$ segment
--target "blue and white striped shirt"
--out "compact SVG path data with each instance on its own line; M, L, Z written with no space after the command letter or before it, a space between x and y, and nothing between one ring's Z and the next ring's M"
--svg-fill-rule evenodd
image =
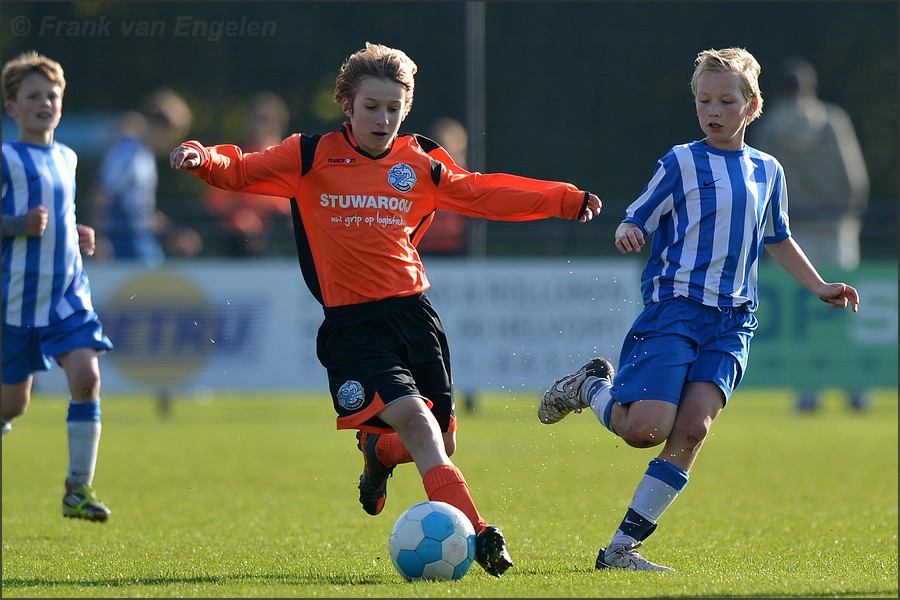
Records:
M2 143L2 213L4 217L22 215L41 204L48 210L48 222L42 237L2 237L2 324L24 327L41 327L56 323L81 310L93 310L88 278L84 270L76 227L75 204L75 174L77 159L75 152L65 145L55 142L50 147L16 142Z
M642 297L645 305L679 296L689 298L708 306L721 307L744 306L753 312L758 304L758 270L764 244L778 242L790 236L787 213L787 197L783 168L774 157L745 145L743 150L729 151L713 148L703 140L674 147L657 162L653 176L637 200L628 207L624 221L639 225L646 235L652 234L650 253L642 275Z

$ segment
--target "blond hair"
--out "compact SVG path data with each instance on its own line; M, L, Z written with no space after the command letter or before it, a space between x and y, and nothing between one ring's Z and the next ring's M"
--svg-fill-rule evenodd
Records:
M366 43L366 47L350 55L341 66L336 82L334 98L339 103L346 99L352 104L362 79L369 77L400 83L406 90L406 104L404 118L408 115L412 107L415 84L414 76L417 72L417 65L403 51L378 44Z
M754 56L744 48L733 47L722 49L710 49L699 52L695 60L695 69L691 81L691 90L696 98L699 78L704 72L722 73L729 72L737 74L741 81L740 87L743 96L748 102L757 98L757 107L754 113L749 116L748 124L762 115L763 99L759 85L760 65Z
M58 62L40 54L35 51L26 51L5 64L2 71L2 84L3 94L6 101L16 101L21 84L25 77L33 73L42 75L61 88L61 93L65 91L66 83L63 69Z

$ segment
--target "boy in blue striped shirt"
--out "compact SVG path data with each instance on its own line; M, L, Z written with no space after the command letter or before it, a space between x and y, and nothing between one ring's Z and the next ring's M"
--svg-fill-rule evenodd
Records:
M78 158L70 148L54 141L54 133L60 119L65 80L60 64L35 52L26 52L5 64L1 75L6 110L19 126L19 140L2 144L2 438L10 432L12 420L25 414L30 401L35 372L50 370L52 357L65 371L71 396L67 416L69 463L62 506L63 516L105 523L111 511L97 498L92 487L101 430L99 355L113 348L93 308L88 278L83 268L82 251L89 256L94 250L94 230L75 222L75 171Z
M556 423L570 413L591 408L603 426L635 448L648 448L664 444L641 478L622 522L607 547L600 550L595 567L661 571L672 569L650 562L635 551L656 528L658 519L688 484L688 474L712 425L741 381L747 365L750 342L757 327L758 272L763 246L794 279L833 307L858 309L858 291L845 283L826 283L791 236L787 212L787 195L783 168L774 157L743 144L746 127L761 115L763 101L758 82L760 65L743 47L701 51L697 56L691 86L703 139L674 147L657 162L653 176L616 231L615 246L623 254L640 252L648 235L653 237L642 277L643 309L622 344L617 375L609 359L594 358L576 372L556 381L544 395L537 412L542 423Z

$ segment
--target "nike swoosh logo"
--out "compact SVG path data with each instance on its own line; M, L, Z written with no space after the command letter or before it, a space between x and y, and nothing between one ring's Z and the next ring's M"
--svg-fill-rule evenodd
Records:
M722 178L718 178L710 181L705 181L701 184L705 187L707 187L719 181Z
M41 174L38 174L34 175L30 175L29 177L29 181L35 181L41 178L42 176Z
M563 381L555 385L556 392L557 391L562 393L566 392L565 388L564 387L565 381Z

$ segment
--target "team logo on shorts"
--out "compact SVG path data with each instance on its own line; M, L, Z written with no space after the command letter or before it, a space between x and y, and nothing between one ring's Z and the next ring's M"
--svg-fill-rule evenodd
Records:
M407 192L412 189L416 182L416 175L413 169L408 165L404 163L399 163L388 170L388 180L391 186L401 192Z
M350 380L344 383L337 392L337 402L343 408L349 410L355 410L362 406L365 396L363 386L357 381Z

